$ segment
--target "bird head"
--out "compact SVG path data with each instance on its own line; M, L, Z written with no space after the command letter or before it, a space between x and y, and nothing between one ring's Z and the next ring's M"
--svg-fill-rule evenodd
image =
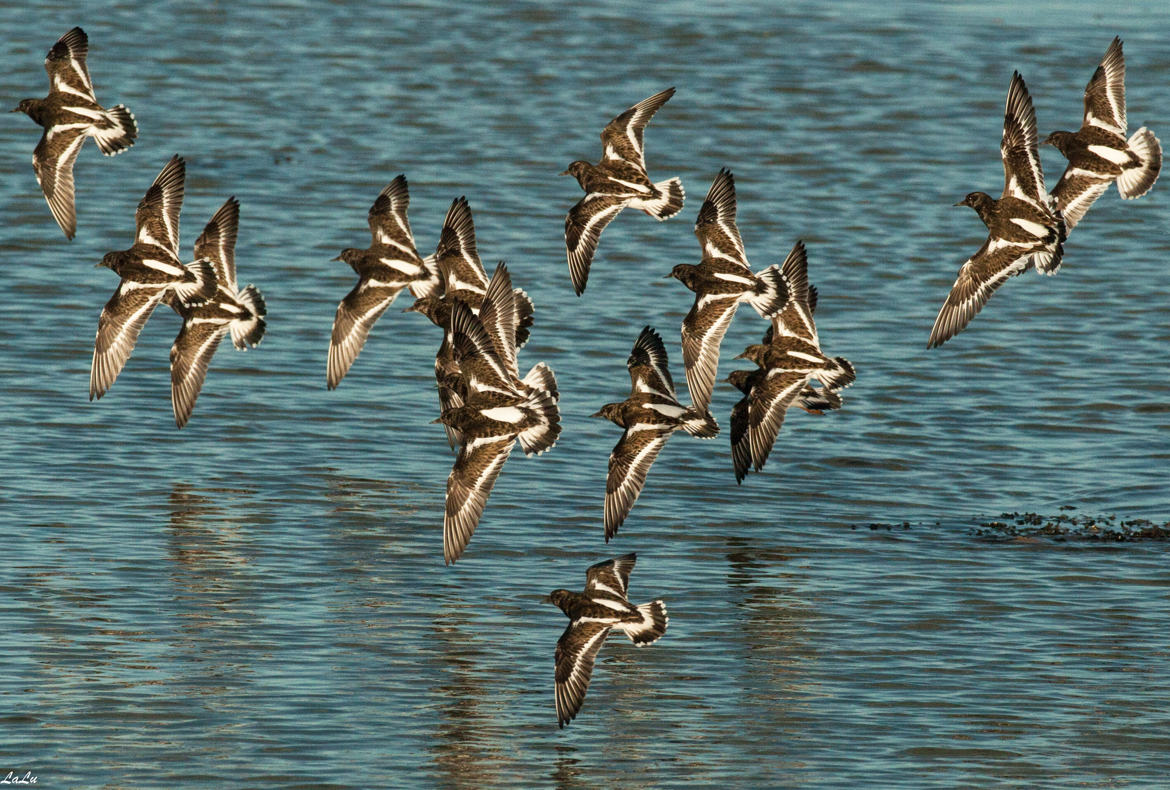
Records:
M747 370L736 370L731 372L726 381L734 386L743 393L748 393L751 387L749 380L755 371Z
M1064 153L1068 145L1075 136L1074 133L1066 131L1055 131L1040 141L1040 145L1051 145Z
M561 176L568 175L574 176L579 182L585 174L587 174L592 166L591 163L582 160L578 160L571 163L566 170L560 173Z
M353 248L346 248L341 251L340 255L331 260L336 261L343 261L354 267L361 259L365 251Z
M564 611L568 600L571 598L572 594L570 591L563 589L556 589L549 594L544 600L549 603L556 605Z
M610 403L605 405L597 412L589 416L592 418L602 418L607 419L619 425L622 425L622 419L621 415L623 403Z

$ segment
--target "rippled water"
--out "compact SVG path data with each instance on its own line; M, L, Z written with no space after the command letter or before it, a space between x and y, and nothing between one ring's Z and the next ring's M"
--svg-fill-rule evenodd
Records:
M23 115L2 116L9 166L0 190L5 286L0 294L0 496L5 552L0 584L0 773L32 771L46 787L677 786L1157 786L1167 776L1170 600L1164 543L985 539L974 528L1006 510L1168 519L1167 184L1124 206L1112 190L1074 232L1060 276L1011 281L962 335L928 354L925 338L960 263L982 243L983 224L953 203L971 190L999 191L1001 110L1012 69L1026 76L1043 132L1078 124L1084 85L1114 34L1126 40L1130 121L1170 138L1169 16L1154 0L1106 10L1098 3L804 4L594 3L576 6L328 3L93 4L73 16L46 2L0 16L0 69L10 105L46 90L41 61L50 44L74 23L86 27L99 100L130 105L142 130L138 145L111 161L87 144L77 165L79 236L65 242L40 195L27 160L39 132ZM603 544L601 519L606 461L619 429L586 416L628 390L624 358L643 324L661 330L683 382L677 330L692 295L662 274L699 256L690 223L720 166L736 172L742 234L756 267L779 261L798 237L807 242L825 350L851 358L860 372L842 410L821 418L791 414L766 470L735 487L727 441L671 440L616 541ZM435 417L432 325L392 307L338 391L325 391L325 355L333 313L353 276L331 257L366 238L365 212L380 188L401 171L411 180L411 220L421 248L431 250L450 199L468 195L485 263L504 258L539 310L522 362L548 361L561 382L565 435L549 455L509 460L466 556L443 567L440 520L451 457ZM189 426L174 430L166 356L179 319L158 310L113 389L98 403L85 400L95 324L115 278L92 264L130 242L135 203L173 152L188 159L183 248L230 193L241 199L240 281L259 284L269 304L269 333L257 352L219 351ZM689 202L679 218L662 225L628 212L605 232L585 297L573 297L563 251L563 216L580 189L555 175L571 160L599 156L598 130L621 109L671 84L679 90L646 131L651 175L683 177ZM552 706L552 649L566 620L542 595L583 582L587 564L637 550L631 598L664 597L672 615L667 637L644 651L615 636L603 651L581 717L560 732ZM721 379L763 323L743 309L725 342ZM718 384L713 404L723 428L738 392ZM1045 148L1051 185L1062 163Z

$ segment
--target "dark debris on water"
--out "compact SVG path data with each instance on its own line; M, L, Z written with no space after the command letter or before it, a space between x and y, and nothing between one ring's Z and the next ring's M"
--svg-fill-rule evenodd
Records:
M1061 513L1051 517L1031 512L1002 513L995 519L981 524L974 531L979 537L1005 539L1046 537L1058 540L1077 540L1107 542L1129 542L1147 540L1170 540L1170 522L1159 524L1146 519L1118 520L1117 516L1092 516Z

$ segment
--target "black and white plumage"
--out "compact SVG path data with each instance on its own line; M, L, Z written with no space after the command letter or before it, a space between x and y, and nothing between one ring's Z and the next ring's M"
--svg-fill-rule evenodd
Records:
M239 202L231 196L210 219L194 246L195 259L209 261L215 270L217 290L209 299L189 301L172 292L166 300L184 321L170 352L172 405L177 427L182 428L190 417L206 376L210 362L222 339L229 335L238 351L259 345L266 331L266 306L260 290L251 284L240 290L237 284L235 249L238 236Z
M580 710L589 685L596 657L609 632L615 628L625 633L635 645L642 647L652 644L664 635L669 620L664 602L659 600L636 606L630 603L627 596L628 580L636 561L636 555L631 553L588 567L584 592L578 593L563 589L554 590L548 598L570 618L570 622L558 641L555 652L555 702L558 724L561 728L574 719Z
M734 471L739 484L752 469L762 470L789 408L796 406L815 414L840 408L843 402L839 392L853 383L856 377L854 366L844 357L830 358L823 353L813 317L818 294L808 281L806 248L798 240L781 267L790 286L789 301L775 318L762 343L750 346L739 356L757 362L758 369L734 371L727 380L743 393L743 397L733 408L730 419L730 437Z
M648 472L670 435L680 429L698 438L712 438L718 434L718 426L708 409L683 406L678 400L668 368L666 352L661 338L655 330L647 325L636 341L627 362L631 383L631 395L623 402L606 404L591 417L607 419L625 429L609 458L604 513L605 538L607 542L614 537L643 489Z
M1076 225L1096 200L1116 181L1121 198L1132 199L1145 195L1156 181L1160 172L1162 157L1160 142L1149 128L1142 127L1127 139L1127 118L1124 59L1121 40L1115 37L1085 89L1083 123L1077 132L1055 131L1042 142L1055 146L1068 160L1068 165L1052 192L1070 230Z
M987 227L990 234L978 251L961 266L956 280L934 323L927 347L939 346L962 330L983 307L994 292L1009 278L1032 268L1043 274L1054 274L1060 266L1067 229L1061 213L1045 189L1039 157L1035 113L1022 77L1014 72L1007 97L1001 151L1005 177L1003 193L998 200L982 192L969 193L959 204L973 207Z
M433 257L425 259L418 253L408 220L409 192L405 175L399 175L381 191L368 212L368 222L372 237L371 245L365 249L347 248L335 259L349 264L359 276L358 282L339 304L333 325L327 363L327 388L335 390L360 353L374 325L404 289L409 288L415 297L430 295L438 286L438 270Z
M723 168L716 177L698 214L694 230L702 250L702 260L698 265L678 264L668 276L677 279L695 293L695 302L681 324L683 356L688 387L693 405L700 409L708 407L717 372L720 345L740 303L747 302L763 317L770 318L783 308L788 298L788 289L780 269L773 264L757 274L752 273L736 221L736 194L733 176L729 170Z
M32 156L34 171L53 215L68 239L72 239L76 232L74 164L85 140L92 137L104 155L111 156L131 147L136 140L137 128L134 117L126 107L119 104L107 110L97 103L87 65L88 39L81 27L75 27L59 39L48 52L44 65L50 80L50 91L44 99L23 99L12 112L22 111L45 129Z
M448 479L444 523L444 558L447 565L459 559L471 539L495 482L517 440L526 454L540 454L553 447L560 434L559 393L553 372L543 363L536 364L522 380L518 375L515 338L515 294L505 265L500 263L485 293L477 316L465 302L457 299L451 303L450 318L452 360L461 402L443 409L439 421L453 429L460 440L460 449Z
M454 357L451 312L455 302L462 302L477 316L489 286L489 280L479 256L472 213L466 198L460 197L453 201L444 222L433 262L435 284L406 311L422 313L445 333L436 355L435 372L441 413L463 405L467 392ZM527 342L533 322L534 305L523 289L515 288L510 303L514 308L514 348L521 348ZM445 424L449 442L453 448L462 443L458 430L449 424Z
M562 175L573 175L587 195L571 208L566 218L565 235L568 263L575 292L580 296L585 289L591 263L602 231L628 205L661 221L674 216L682 209L685 196L681 181L675 177L654 184L646 173L643 139L645 127L652 117L675 93L673 86L646 99L623 112L607 124L601 134L604 151L601 161L596 165L582 160L572 162Z
M189 302L207 300L215 294L217 286L214 268L208 260L198 260L184 266L178 257L179 219L185 180L185 162L176 155L168 162L140 202L136 212L137 235L134 244L127 250L107 253L98 265L112 269L121 279L119 286L102 311L96 335L90 382L90 400L101 397L112 384L130 356L142 328L157 305L170 294Z

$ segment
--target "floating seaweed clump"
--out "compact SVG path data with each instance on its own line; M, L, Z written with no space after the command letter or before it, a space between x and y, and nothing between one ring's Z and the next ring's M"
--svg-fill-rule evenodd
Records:
M1058 539L1110 542L1124 542L1144 540L1170 540L1170 522L1159 524L1146 519L1119 520L1116 516L1092 516L1063 513L1051 517L1031 512L1019 513L1002 513L996 519L980 524L974 533L978 536L992 538L1009 538L1050 537Z

